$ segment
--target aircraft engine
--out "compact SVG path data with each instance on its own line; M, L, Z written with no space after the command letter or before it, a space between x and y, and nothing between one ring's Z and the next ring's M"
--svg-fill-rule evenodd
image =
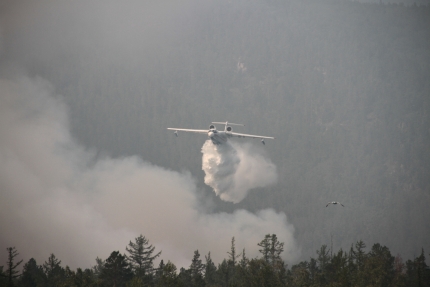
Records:
M232 132L233 131L231 126L227 126L226 129L228 132Z
M216 127L214 125L210 125L209 129L211 130L214 129L216 130Z

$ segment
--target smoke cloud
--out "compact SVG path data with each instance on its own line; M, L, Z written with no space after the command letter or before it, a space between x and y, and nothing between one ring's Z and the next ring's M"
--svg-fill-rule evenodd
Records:
M294 228L288 222L285 214L269 209L254 214L244 210L238 210L233 213L209 213L202 210L195 181L188 172L181 173L153 165L136 156L120 158L98 158L74 140L69 131L68 109L49 82L39 77L20 76L0 79L0 228L0 262L6 262L6 247L15 246L26 263L32 256L41 265L53 252L64 266L87 268L95 264L95 257L106 259L113 250L124 252L129 241L142 234L156 247L156 251L162 250L162 259L171 261L179 267L190 265L194 250L198 250L203 255L210 251L215 263L227 257L233 235L238 251L245 247L248 257L259 257L257 244L269 233L276 233L280 241L285 243L284 259L288 262L294 261L299 254L294 238ZM259 154L249 157L250 146L233 145L224 153L205 143L204 161L208 161L207 171L212 167L218 169L207 175L207 182L225 181L215 186L224 200L240 201L249 189L274 182L276 175L274 166ZM225 162L220 165L210 165L217 158ZM226 163L226 156L235 155L230 163ZM265 170L267 175L258 175Z
M261 150L249 144L239 144L231 141L221 145L214 145L209 139L202 147L202 168L205 173L205 183L213 188L214 191L222 200L237 203L244 199L250 189L267 186L276 183L277 179L276 167L269 159L265 158Z

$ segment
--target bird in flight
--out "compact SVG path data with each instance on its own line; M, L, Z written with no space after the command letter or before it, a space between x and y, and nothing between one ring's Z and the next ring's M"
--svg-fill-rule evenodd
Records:
M333 205L339 204L343 206L343 207L345 206L341 203L336 201L330 201L332 202L328 202L326 206L326 207L330 204L335 204Z

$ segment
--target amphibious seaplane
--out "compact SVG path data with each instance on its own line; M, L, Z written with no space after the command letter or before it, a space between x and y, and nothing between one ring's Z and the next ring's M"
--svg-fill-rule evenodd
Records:
M274 137L270 137L255 135L245 134L233 132L232 125L239 126L245 126L242 124L237 124L231 123L227 122L214 122L209 126L209 130L186 129L174 128L166 128L169 130L173 130L175 135L178 136L178 131L191 132L195 133L206 134L211 140L215 144L221 144L227 142L228 138L232 137L245 138L254 138L261 139L262 144L265 144L265 139L275 139ZM213 124L220 124L224 125L224 131L217 130Z

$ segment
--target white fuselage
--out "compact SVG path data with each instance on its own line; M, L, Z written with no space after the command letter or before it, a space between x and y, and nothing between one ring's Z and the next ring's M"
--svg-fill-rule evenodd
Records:
M229 137L228 133L224 131L219 131L214 129L210 129L208 133L208 136L214 144L221 144L227 142L228 137Z

